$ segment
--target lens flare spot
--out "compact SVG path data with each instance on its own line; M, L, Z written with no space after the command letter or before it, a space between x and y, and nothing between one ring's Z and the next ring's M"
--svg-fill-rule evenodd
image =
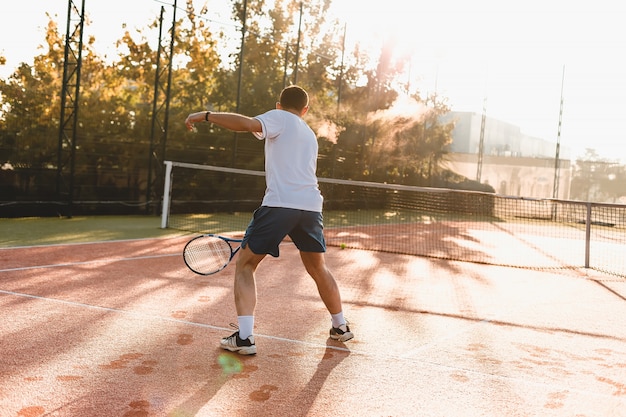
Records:
M243 366L240 360L231 354L224 353L218 356L218 363L222 370L224 374L236 374L242 372Z

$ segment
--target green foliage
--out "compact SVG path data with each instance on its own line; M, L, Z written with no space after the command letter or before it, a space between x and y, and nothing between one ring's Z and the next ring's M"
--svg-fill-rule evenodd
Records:
M255 115L273 108L282 88L295 81L309 91L312 105L306 119L318 133L320 145L319 175L430 186L440 173L439 167L451 139L452 124L439 124L440 117L449 110L444 101L434 97L409 96L396 85L406 63L395 57L392 43L385 45L375 62L358 47L350 51L342 51L343 26L324 19L331 0L317 0L303 3L287 0L275 0L272 9L266 1L247 2L244 32L243 0L233 1L233 20L244 35L243 64L238 45L232 47L229 60L224 60L223 45L230 44L223 33L213 31L206 17L207 9L196 11L191 0L187 0L184 13L177 15L166 153L167 158L191 162L259 169L263 167L263 143L245 134L234 134L209 125L201 125L195 134L186 131L183 122L188 112L209 109ZM117 43L119 55L111 61L98 55L93 37L84 42L75 176L78 192L77 199L143 200L145 192L158 55L147 32L159 26L156 19L136 33L126 32ZM34 195L33 190L50 189L51 173L56 170L63 63L64 39L59 34L57 24L51 17L46 34L46 51L34 59L32 64L22 64L7 80L0 80L0 164L8 163L14 168L10 198L19 199ZM400 99L408 109L418 109L401 115L392 115ZM301 6L303 15L301 29L298 34Z

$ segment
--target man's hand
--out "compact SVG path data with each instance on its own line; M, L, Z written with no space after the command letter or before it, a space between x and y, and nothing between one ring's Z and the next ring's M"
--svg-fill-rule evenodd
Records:
M189 114L185 121L186 126L189 131L193 131L195 132L197 130L194 125L196 123L205 121L206 113L208 112L204 111L202 112L198 112Z

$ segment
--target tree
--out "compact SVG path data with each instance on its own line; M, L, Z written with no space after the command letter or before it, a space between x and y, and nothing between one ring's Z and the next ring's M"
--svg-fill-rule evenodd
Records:
M51 19L46 30L46 40L47 52L35 57L32 65L22 63L8 79L0 81L0 92L2 96L3 120L2 126L11 143L11 149L6 151L6 161L10 162L18 172L20 193L25 193L30 191L41 192L47 194L49 189L54 189L50 177L46 177L45 172L54 168L58 142L60 95L62 80L63 39L58 35L57 26Z
M232 45L221 32L213 32L204 8L197 13L191 0L186 0L185 13L177 16L167 138L166 158L201 163L230 165L235 154L238 167L257 169L263 168L263 143L255 140L233 141L233 134L207 124L200 125L197 135L187 133L182 121L188 113L202 108L255 115L273 108L282 88L295 80L297 52L297 82L309 91L312 105L306 120L318 134L320 147L319 175L404 183L428 183L427 179L440 175L439 167L450 139L451 126L438 124L439 117L448 107L436 98L407 97L397 81L407 59L395 57L393 43L386 43L375 62L357 45L352 51L342 51L342 26L324 19L331 0L314 0L306 3L292 0L248 1L245 22L243 63L237 46L224 52L223 45ZM142 200L146 177L156 74L157 52L150 42L158 23L154 18L144 29L125 33L117 43L119 54L112 62L97 55L94 38L84 42L76 162L76 199ZM55 170L59 124L64 42L51 18L45 40L48 49L30 64L22 64L10 78L0 81L1 106L0 123L0 162L22 167L26 177L21 188L26 190L30 184L42 190L51 184L40 173ZM399 99L412 102L415 112L399 116L383 115L394 111ZM243 28L243 0L233 1L233 20ZM302 8L302 32L298 33Z
M570 194L573 199L585 201L604 202L615 202L626 195L624 184L626 184L626 168L613 161L600 157L594 149L587 148L583 156L577 159L572 177Z

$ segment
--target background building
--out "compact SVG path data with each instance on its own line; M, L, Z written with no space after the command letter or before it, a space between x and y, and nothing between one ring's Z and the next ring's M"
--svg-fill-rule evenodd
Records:
M479 152L482 120L482 115L470 112L449 112L445 121L454 121L453 141L445 163L446 167L459 174L492 186L497 194L537 198L553 198L554 188L556 143L524 134L519 127L506 122L486 117L484 129L482 166L478 177ZM560 147L557 198L568 199L570 194L571 172L571 163L568 149Z

